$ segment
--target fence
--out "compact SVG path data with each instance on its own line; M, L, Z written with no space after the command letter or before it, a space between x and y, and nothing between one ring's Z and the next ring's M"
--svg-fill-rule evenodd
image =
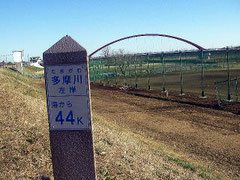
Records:
M222 81L217 81L215 82L216 92L218 104L220 106L224 104L226 104L234 102L238 102L238 98L239 94L238 89L238 79L236 76L236 78L228 80Z
M40 78L40 79L44 77L44 74L40 74L36 75L30 74L23 72L22 72L18 71L25 76L27 76L31 78L37 79Z
M25 76L36 79L39 79L44 78L44 74L33 74L25 72L24 71L25 67L21 67L14 64L9 65L1 66L0 67L1 68L6 68L11 70L16 71L20 73Z
M223 49L219 50L194 51L184 52L176 52L152 54L124 54L103 58L90 59L90 75L91 81L105 85L126 86L133 88L141 88L139 89L166 91L183 94L188 93L204 97L205 95L214 97L216 96L215 81L223 81L231 77L236 77L240 75L240 49Z

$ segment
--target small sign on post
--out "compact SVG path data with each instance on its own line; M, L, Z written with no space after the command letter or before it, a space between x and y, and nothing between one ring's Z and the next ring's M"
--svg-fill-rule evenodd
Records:
M50 141L52 157L54 178L58 180L64 179L73 180L95 180L95 169L93 145L91 115L90 95L87 53L85 49L69 36L65 36L55 44L43 53L43 57L45 73L45 78L47 101L48 114L50 134Z

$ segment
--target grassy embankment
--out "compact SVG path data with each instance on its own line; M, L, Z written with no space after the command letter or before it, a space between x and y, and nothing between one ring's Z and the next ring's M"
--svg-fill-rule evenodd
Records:
M18 73L7 70L0 70L0 79L1 83L0 88L0 130L1 134L0 139L0 179L41 179L42 176L52 177L52 168L50 151L48 133L48 127L44 84L44 80L35 80L24 76ZM195 162L191 162L183 155L175 153L168 149L162 144L146 137L134 133L120 127L114 123L107 121L96 113L93 112L94 139L97 173L98 179L104 179L108 180L115 179L209 179L221 179L218 177L224 177L210 170Z
M24 72L28 74L35 75L40 75L44 73L44 70L41 68L36 67L32 66L24 66Z

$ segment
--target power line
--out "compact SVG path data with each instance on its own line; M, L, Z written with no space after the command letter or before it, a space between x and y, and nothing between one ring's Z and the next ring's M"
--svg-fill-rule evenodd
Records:
M0 55L0 57L4 57L11 56L14 54L8 54L4 55Z

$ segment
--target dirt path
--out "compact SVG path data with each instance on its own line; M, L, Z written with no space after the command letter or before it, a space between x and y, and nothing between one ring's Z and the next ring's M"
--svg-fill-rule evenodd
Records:
M153 99L149 99L126 94L126 93L114 90L109 90L101 88L92 87L92 97L93 112L98 114L109 120L113 121L125 128L129 129L134 132L164 143L176 151L183 153L194 160L203 162L215 169L224 173L226 173L230 176L237 179L240 178L240 116L227 112L211 109L173 102L169 102Z

